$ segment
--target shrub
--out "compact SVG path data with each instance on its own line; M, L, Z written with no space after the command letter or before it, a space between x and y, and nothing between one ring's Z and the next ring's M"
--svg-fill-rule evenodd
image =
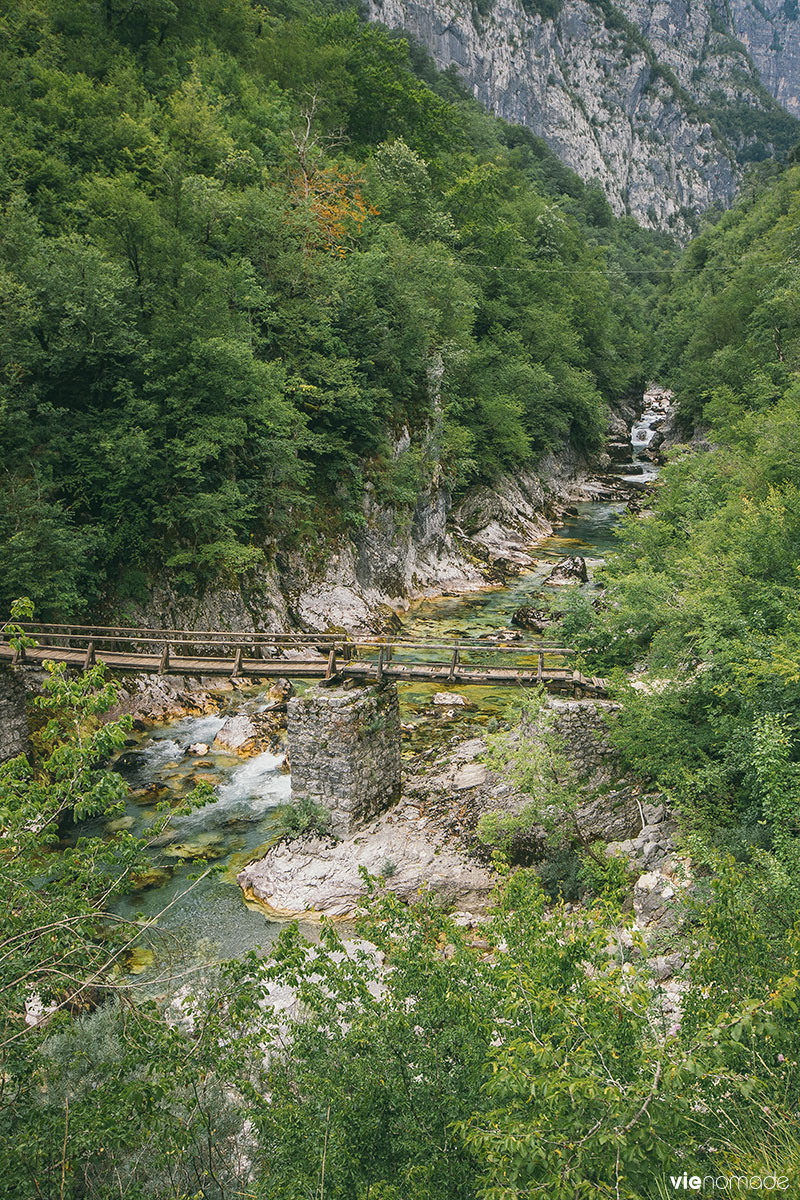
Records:
M307 833L316 833L322 836L329 832L330 816L328 809L309 796L302 796L298 800L282 806L278 811L278 828L281 835L287 838L295 838Z

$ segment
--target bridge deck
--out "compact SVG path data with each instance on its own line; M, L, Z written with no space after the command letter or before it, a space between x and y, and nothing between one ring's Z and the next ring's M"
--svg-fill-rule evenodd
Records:
M242 634L65 626L30 626L25 632L38 643L17 656L6 634L0 633L0 661L41 663L50 659L83 669L102 660L112 671L179 675L264 678L283 676L313 679L357 679L367 682L383 678L401 682L441 682L450 685L532 686L540 683L550 690L605 695L605 680L586 676L567 661L574 653L566 648L479 640L445 644L374 638L360 641L331 635ZM500 656L505 663L464 661L465 653L468 658ZM447 651L447 661L439 660L440 651Z

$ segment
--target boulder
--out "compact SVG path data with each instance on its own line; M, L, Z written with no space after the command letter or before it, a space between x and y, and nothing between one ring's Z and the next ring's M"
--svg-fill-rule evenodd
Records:
M629 461L631 457L632 450L630 441L615 441L607 443L606 452L612 461L622 462Z
M207 743L199 742L190 745L187 749L187 754L198 756L204 756L208 754L210 749Z
M630 788L623 787L598 794L579 804L576 815L576 821L584 837L588 839L614 843L635 837L641 829L641 820L638 806Z
M213 746L215 750L236 754L247 758L274 748L277 737L277 719L268 713L247 715L241 714L230 717L224 723L214 739Z
M293 685L289 679L281 677L275 680L267 691L266 697L268 704L284 704L296 693Z
M495 879L491 870L478 864L434 831L414 806L393 809L356 834L338 842L310 835L288 842L282 840L269 849L265 857L247 866L237 877L246 897L257 902L273 918L353 918L367 894L362 869L375 877L381 877L386 888L407 903L415 902L423 891L431 890L446 904L479 911L484 910Z
M682 897L677 893L674 881L656 869L640 876L635 884L633 902L637 927L641 930L652 931L656 929L666 931L674 931L680 923Z
M511 624L519 628L530 630L540 633L553 622L550 614L543 610L539 610L529 605L523 605L516 609L511 618Z
M609 418L608 429L609 437L615 440L622 441L628 437L629 429L628 424L623 416L618 413L612 413Z
M566 558L557 564L553 571L545 582L551 586L561 586L579 583L587 582L588 576L585 559L580 555Z
M439 692L434 694L433 700L433 704L439 706L447 706L451 707L458 706L467 706L467 700L460 694L449 692Z

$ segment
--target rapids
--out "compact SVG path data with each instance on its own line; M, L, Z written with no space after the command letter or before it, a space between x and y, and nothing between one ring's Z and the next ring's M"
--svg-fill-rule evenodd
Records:
M129 965L147 988L174 987L186 972L269 945L280 928L255 907L246 907L235 874L276 836L276 810L290 798L290 779L281 769L282 756L265 752L247 760L215 751L211 743L226 717L234 712L257 711L265 705L258 688L228 692L221 715L184 718L134 738L115 764L133 790L124 821L136 834L144 832L156 801L178 801L203 779L215 788L213 802L184 816L174 817L167 832L152 846L153 868L117 909L118 914L132 920L152 922ZM536 546L537 565L505 585L416 603L403 618L403 637L443 640L508 630L513 612L522 605L539 603L541 585L556 561L568 555L584 555L590 572L614 546L614 532L626 508L623 502L584 502L551 535ZM414 683L399 688L406 750L416 752L457 735L464 738L491 728L516 706L514 689L465 687L462 691L470 706L455 713L434 706L431 699L443 685ZM664 410L655 406L646 410L633 426L631 472L621 477L640 484L652 481L658 470L644 454ZM208 743L211 752L201 757L189 753L190 745ZM294 680L298 691L308 685Z

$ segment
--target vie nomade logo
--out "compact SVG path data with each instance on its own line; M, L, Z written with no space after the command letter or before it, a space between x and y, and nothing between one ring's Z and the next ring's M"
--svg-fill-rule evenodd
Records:
M681 1175L670 1175L670 1182L674 1190L678 1189L697 1191L708 1189L732 1193L742 1190L768 1192L778 1190L783 1191L787 1189L789 1181L788 1177L771 1175L733 1176L707 1176L689 1175L685 1172Z

